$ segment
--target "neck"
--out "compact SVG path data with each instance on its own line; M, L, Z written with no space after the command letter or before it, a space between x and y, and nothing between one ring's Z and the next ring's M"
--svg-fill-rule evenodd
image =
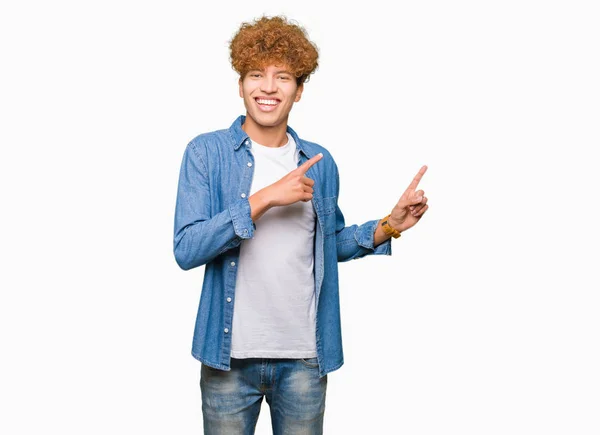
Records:
M245 120L241 127L248 135L252 141L254 141L262 145L270 147L280 147L286 144L288 140L286 135L287 127L287 122L283 122L275 126L263 126L256 123L247 113Z

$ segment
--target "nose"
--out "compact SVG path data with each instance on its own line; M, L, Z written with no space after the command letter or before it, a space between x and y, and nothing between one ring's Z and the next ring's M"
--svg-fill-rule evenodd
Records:
M274 76L269 75L265 75L260 85L260 90L265 93L273 93L277 91L277 84Z

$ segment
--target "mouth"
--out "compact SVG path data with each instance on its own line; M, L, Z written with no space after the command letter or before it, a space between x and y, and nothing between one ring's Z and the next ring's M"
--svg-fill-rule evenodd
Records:
M257 104L261 111L265 112L269 112L273 111L277 108L281 101L279 99L273 98L266 98L256 97L255 100Z

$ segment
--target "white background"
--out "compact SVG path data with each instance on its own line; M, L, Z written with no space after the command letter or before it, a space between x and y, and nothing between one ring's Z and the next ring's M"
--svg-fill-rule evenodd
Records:
M6 2L0 8L0 120L2 211L1 239L2 259L0 317L2 355L0 387L2 434L202 434L200 363L189 354L204 268L183 272L172 255L173 219L179 167L186 144L199 133L227 127L244 111L226 46L241 23L263 15L285 14L303 25L320 50L320 66L290 116L290 125L303 137L329 148L340 168L341 188L339 202L349 225L387 215L421 165L430 166L421 183L431 207L418 225L393 242L393 254L339 264L345 365L328 376L325 434L600 434L600 341L598 163L600 100L599 15L593 1L446 1L345 3L334 7L323 2L98 1ZM256 434L271 434L269 408L264 401Z

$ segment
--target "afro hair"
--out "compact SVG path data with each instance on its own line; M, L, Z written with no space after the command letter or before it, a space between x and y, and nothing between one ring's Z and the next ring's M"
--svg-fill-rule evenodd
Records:
M264 16L251 23L244 22L229 43L230 58L233 69L238 72L243 80L248 70L261 69L273 64L285 64L295 76L298 85L308 81L310 75L318 68L318 49L315 44L310 41L304 28L282 16L268 17Z

